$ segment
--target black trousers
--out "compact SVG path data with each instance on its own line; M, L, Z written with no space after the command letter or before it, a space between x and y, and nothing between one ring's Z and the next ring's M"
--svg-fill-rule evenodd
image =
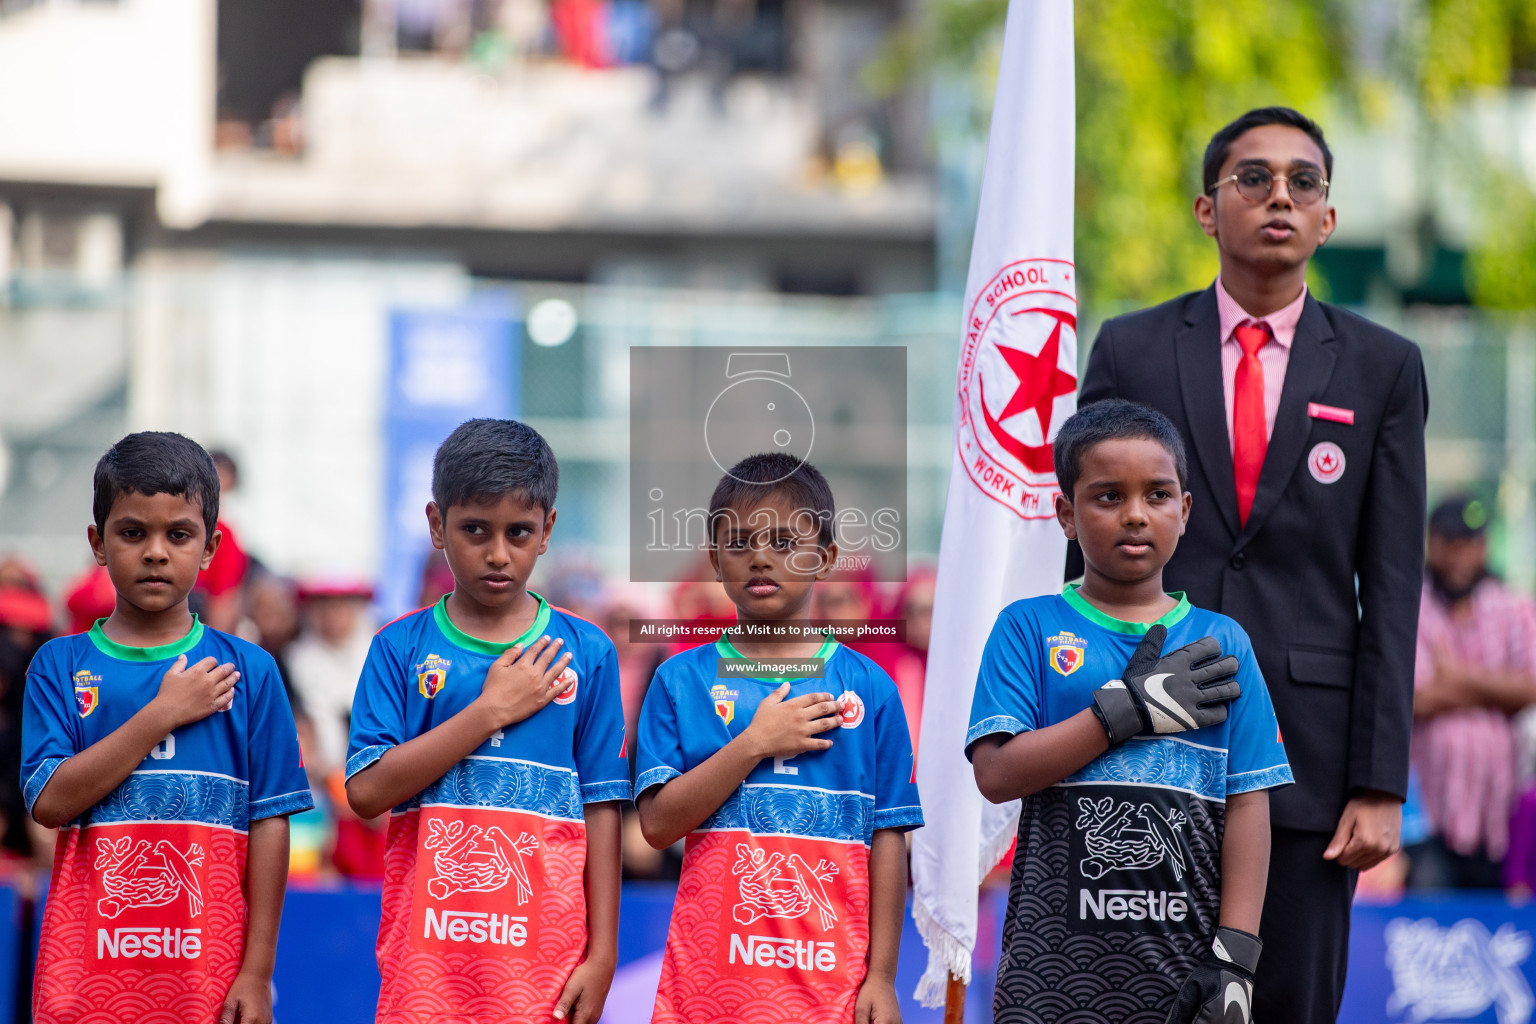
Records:
M1256 974L1253 1009L1253 1024L1335 1024L1342 998L1347 968L1350 910L1358 873L1321 858L1331 839L1331 834L1273 827L1269 876L1260 931L1263 948Z

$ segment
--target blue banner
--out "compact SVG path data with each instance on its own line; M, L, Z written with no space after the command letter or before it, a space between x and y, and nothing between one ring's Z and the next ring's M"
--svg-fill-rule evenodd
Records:
M507 293L488 293L465 306L452 309L404 309L392 311L389 320L389 358L384 409L385 509L377 608L386 621L416 608L422 565L431 547L424 509L429 500L433 456L442 439L464 420L479 417L509 418L518 416L520 385L519 313Z
M274 1024L372 1024L379 986L374 947L380 915L380 896L378 888L295 888L289 890L284 909L274 981ZM621 898L618 968L602 1019L605 1024L649 1024L675 893L672 883L625 883ZM982 948L977 955L977 982L969 992L967 1021L990 1021L990 999L1000 940L1002 899L984 900L981 918ZM910 998L926 962L923 945L908 913L898 969L897 991L902 1000L903 1020L911 1024L940 1024L943 1011L922 1009Z
M1536 962L1532 959L1532 936L1536 931L1536 909L1528 904L1514 905L1499 893L1477 896L1459 893L1440 899L1411 899L1388 905L1356 904L1352 917L1349 973L1340 1021L1363 1024L1424 1024L1456 1021L1473 1024L1531 1024L1535 1007Z
M1411 899L1391 904L1357 903L1353 912L1348 983L1339 1020L1345 1024L1531 1024L1536 1017L1536 965L1532 958L1536 905L1512 902L1497 894L1479 896L1456 894L1440 899ZM378 888L294 886L285 901L274 982L275 1024L371 1024L379 987L374 947L380 912ZM649 1023L674 894L671 883L625 883L621 899L619 965L603 1016L604 1024ZM977 1024L989 1021L1006 895L998 889L982 896L973 982L967 993L966 1021ZM22 955L35 956L35 932L23 950L20 898L10 886L0 886L0 1024L15 1020ZM903 936L896 986L906 1024L940 1024L943 1011L922 1009L910 998L927 958L909 913Z

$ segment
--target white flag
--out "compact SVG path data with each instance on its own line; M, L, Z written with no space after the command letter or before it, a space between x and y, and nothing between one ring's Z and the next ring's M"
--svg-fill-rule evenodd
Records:
M977 791L963 748L982 649L999 610L1015 600L1061 591L1066 543L1052 511L1057 485L1049 442L1077 404L1076 272L1073 262L1074 140L1073 10L1071 0L1012 0L1009 8L966 292L955 421L955 449L941 543L917 774L927 824L913 838L914 914L931 956L916 996L929 1007L943 1002L949 972L969 983L977 931L978 883L1008 848L1017 828L1018 804L988 805Z

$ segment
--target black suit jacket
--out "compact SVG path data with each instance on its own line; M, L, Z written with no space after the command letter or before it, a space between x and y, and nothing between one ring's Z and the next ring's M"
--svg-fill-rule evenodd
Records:
M1165 589L1186 591L1192 603L1230 615L1247 630L1267 683L1297 784L1272 793L1271 818L1278 826L1332 832L1347 798L1366 788L1403 796L1406 791L1426 507L1424 437L1428 400L1420 350L1405 338L1337 307L1306 298L1291 350L1278 412L1249 519L1240 526L1221 372L1219 319L1214 288L1107 321L1098 334L1080 390L1080 405L1115 396L1141 402L1165 412L1186 438L1193 505L1188 528L1165 572ZM1307 465L1310 452L1321 442L1335 442L1345 455L1344 473L1333 483L1319 483ZM1309 416L1309 402L1354 411L1349 424Z

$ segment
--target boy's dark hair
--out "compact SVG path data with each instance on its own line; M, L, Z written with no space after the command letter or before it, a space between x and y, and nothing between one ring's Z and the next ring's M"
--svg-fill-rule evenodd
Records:
M719 481L711 497L709 509L710 538L713 545L719 522L734 510L755 505L770 497L780 497L792 506L796 514L806 510L816 516L819 525L817 543L823 550L834 542L833 520L835 509L833 493L824 475L812 465L789 453L770 452L752 455L741 460Z
M201 507L206 542L214 534L219 512L220 483L214 464L207 451L194 441L178 433L147 431L126 435L115 444L98 460L93 477L93 517L98 531L103 532L115 501L123 494L135 493L147 496L164 493L182 496Z
M1203 191L1208 194L1216 183L1232 145L1241 136L1254 128L1277 124L1296 128L1307 134L1317 145L1323 156L1325 178L1332 180L1333 157L1319 125L1301 113L1289 107L1272 106L1251 110L1220 129L1210 139L1203 158Z
M440 444L433 461L432 497L444 517L451 506L496 499L509 493L531 504L542 507L546 515L553 509L558 489L559 467L551 447L536 430L517 420L480 418L463 422Z
M1161 444L1173 459L1181 490L1187 490L1187 458L1184 443L1177 429L1164 414L1148 406L1121 399L1108 399L1085 406L1069 418L1060 429L1053 444L1054 463L1059 486L1068 501L1073 500L1074 490L1080 474L1081 460L1091 448L1106 441L1121 439L1147 439Z

